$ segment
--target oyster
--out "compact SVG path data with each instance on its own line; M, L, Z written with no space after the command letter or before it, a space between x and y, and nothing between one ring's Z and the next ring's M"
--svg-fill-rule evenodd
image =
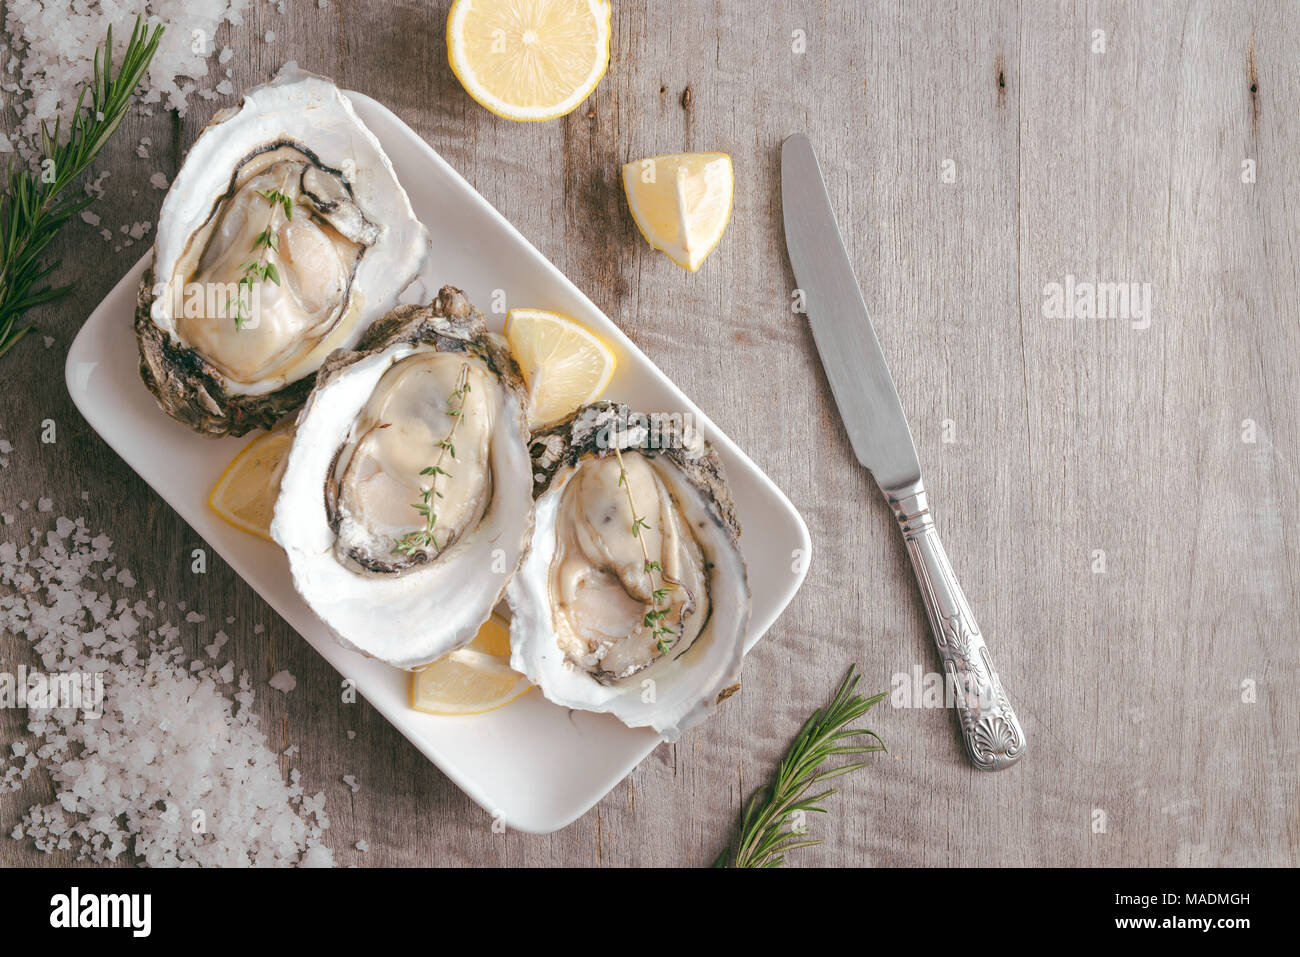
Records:
M283 415L299 406L311 387L313 374L332 349L353 347L372 321L390 311L430 259L430 241L380 144L331 81L289 67L274 80L247 93L237 109L220 112L192 146L162 206L152 268L142 283L135 320L143 380L165 412L197 431L211 436L241 435L254 428L270 428Z
M708 715L716 704L736 689L750 609L750 594L733 503L717 453L679 416L642 416L607 401L582 407L570 420L533 438L535 481L538 488L532 546L506 592L513 614L511 629L512 666L539 686L547 698L566 707L611 713L631 727L650 726L670 740Z
M402 306L374 324L354 352L337 351L324 363L298 419L271 525L272 536L286 551L297 591L345 645L403 668L414 669L469 643L497 605L528 544L532 520L532 477L525 412L526 391L517 366L501 338L487 332L485 320L460 291L448 285L429 306Z

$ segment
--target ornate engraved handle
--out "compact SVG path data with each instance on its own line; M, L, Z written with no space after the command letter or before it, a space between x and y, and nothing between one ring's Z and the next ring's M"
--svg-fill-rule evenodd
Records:
M944 550L928 507L924 485L919 481L906 487L884 491L901 529L930 622L934 639L951 686L968 755L977 769L993 771L1008 767L1023 755L1026 747L1023 731L993 667L985 642Z

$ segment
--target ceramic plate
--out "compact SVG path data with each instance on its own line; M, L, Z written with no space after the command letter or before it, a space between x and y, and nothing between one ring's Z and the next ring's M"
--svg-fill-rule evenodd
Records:
M89 318L69 351L65 375L71 396L86 420L246 581L408 739L484 809L520 830L544 834L567 825L593 806L655 747L660 738L648 729L632 730L610 717L566 710L548 703L535 689L503 709L477 716L446 717L423 714L409 708L409 674L341 648L294 591L284 554L273 544L231 527L206 506L207 494L225 467L250 438L205 440L161 412L140 380L132 319L138 284L150 258L146 256L123 278ZM747 650L765 633L801 586L811 550L807 526L785 496L592 302L559 272L418 135L384 106L361 94L348 93L359 115L383 144L418 215L433 233L435 274L424 278L428 289L455 284L486 311L500 289L510 304L550 309L574 317L603 338L616 353L619 368L605 396L644 410L693 412L699 431L717 447L733 489L754 598ZM505 317L489 314L489 323L500 332ZM708 734L708 724L687 733Z

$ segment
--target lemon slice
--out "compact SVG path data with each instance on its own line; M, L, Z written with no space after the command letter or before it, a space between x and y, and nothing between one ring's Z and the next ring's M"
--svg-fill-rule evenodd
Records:
M283 428L266 433L254 439L227 466L210 493L208 505L231 525L271 541L269 529L280 487L280 482L294 434L292 428Z
M509 667L510 650L508 625L494 616L484 624L470 645L432 663L414 674L412 680L412 706L417 710L440 715L467 715L491 711L510 703L529 690L531 686L527 679Z
M729 155L721 153L664 154L623 165L623 183L630 210L639 229L651 246L664 252L678 265L694 273L721 239L730 219L734 188L732 164Z
M490 111L506 119L525 121L551 120L572 112L595 88L608 67L611 7L607 0L457 0L451 7L446 28L450 67L469 95Z
M520 365L530 393L529 427L535 428L558 420L601 395L612 378L616 364L615 355L600 339L579 323L562 315L544 310L519 308L507 314L505 333L513 354Z

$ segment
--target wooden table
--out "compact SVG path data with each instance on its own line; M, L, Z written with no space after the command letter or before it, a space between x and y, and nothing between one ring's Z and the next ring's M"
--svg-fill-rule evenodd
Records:
M941 530L1031 742L1027 759L997 776L970 769L945 709L878 707L869 717L891 750L851 779L813 828L826 844L796 853L799 865L1300 864L1300 711L1294 699L1300 614L1296 387L1300 382L1297 219L1300 215L1300 7L1293 3L659 3L617 2L609 72L590 101L564 120L536 125L500 121L467 98L445 62L446 3L292 0L284 17L262 4L246 26L230 32L236 91L266 79L288 59L384 101L427 139L701 405L789 495L809 523L816 549L806 586L746 663L744 690L709 724L658 750L583 819L551 837L493 833L490 819L367 705L339 706L337 675L219 561L197 595L184 564L198 537L83 423L62 385L63 354L85 317L143 249L114 249L78 221L58 244L75 294L36 315L41 328L0 364L6 391L0 433L17 447L2 482L4 504L44 494L108 532L141 584L223 620L233 614L233 659L259 682L258 710L278 747L296 743L307 793L324 789L339 861L368 864L707 864L727 838L739 801L764 780L801 722L856 661L872 690L939 667L890 513L850 451L805 323L790 307L793 284L779 219L779 142L801 130L817 145L855 266L910 419ZM619 187L619 164L658 152L726 150L738 175L734 215L725 239L698 275L687 275L639 239ZM217 104L193 98L189 116L130 117L97 168L113 172L97 212L109 228L156 218L163 194L148 184L154 170L171 174ZM1052 317L1051 283L1150 283L1150 320ZM3 830L47 789L0 798ZM51 861L3 837L0 864ZM282 668L299 679L287 698L264 685ZM39 443L41 420L58 422L57 444ZM151 159L135 158L140 137L152 139Z

